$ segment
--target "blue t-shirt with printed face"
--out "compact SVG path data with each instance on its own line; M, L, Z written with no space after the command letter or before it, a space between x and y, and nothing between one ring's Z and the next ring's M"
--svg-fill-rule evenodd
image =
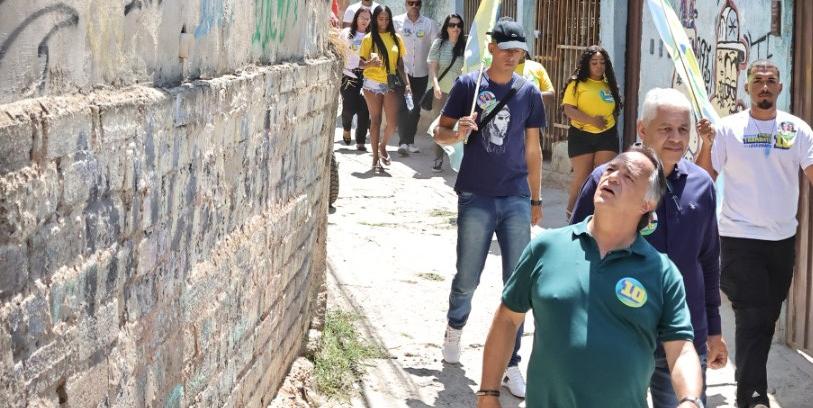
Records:
M529 196L530 192L527 180L528 173L525 155L525 128L540 128L545 126L545 115L540 91L526 82L488 124L482 127L479 132L472 132L464 149L464 155L454 190L495 197L508 196ZM479 72L473 72L459 77L455 82L442 112L444 116L456 119L469 115ZM497 84L491 81L484 71L476 101L479 122L507 95L516 81L522 78L515 74L507 84Z

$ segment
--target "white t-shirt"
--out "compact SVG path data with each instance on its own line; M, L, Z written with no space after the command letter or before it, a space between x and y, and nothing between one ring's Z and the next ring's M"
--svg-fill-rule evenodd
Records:
M364 6L360 0L359 2L349 5L346 9L343 18L343 23L352 23L353 18L357 10L362 7L367 8L371 11L371 14L379 4L373 1L370 7Z
M360 46L365 33L361 32L357 32L351 40L350 35L350 26L342 30L340 35L350 49L343 72L346 75L353 78L357 77L351 70L358 68L360 60L359 53Z
M724 174L722 210L719 219L719 232L721 236L775 241L788 238L796 234L797 222L796 218L799 192L799 170L813 165L813 136L810 126L802 120L786 112L778 111L775 120L759 121L751 117L749 109L726 117L721 121L712 150L712 165L717 172Z
M416 22L412 22L405 13L392 18L397 33L401 35L407 49L404 58L404 66L407 73L414 77L425 77L429 74L428 69L427 58L433 42L437 37L438 33L438 28L436 23L431 19L425 16L420 16Z

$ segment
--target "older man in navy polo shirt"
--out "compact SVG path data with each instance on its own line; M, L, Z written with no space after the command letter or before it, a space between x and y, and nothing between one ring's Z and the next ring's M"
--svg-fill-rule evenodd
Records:
M713 181L703 169L683 157L688 148L690 133L694 126L690 103L684 95L676 90L656 88L647 93L637 129L643 143L655 150L662 162L667 179L667 193L661 202L651 223L639 232L659 251L666 254L677 266L683 277L694 333L694 344L705 372L706 367L722 368L727 362L727 348L721 333L719 282L720 273L719 260L720 250L716 216L716 199ZM654 408L677 406L678 401L673 390L663 349L659 347L655 354L656 364L650 387ZM572 223L580 222L593 212L593 196L604 166L599 166L585 183L575 206ZM702 131L713 131L707 126L701 126Z

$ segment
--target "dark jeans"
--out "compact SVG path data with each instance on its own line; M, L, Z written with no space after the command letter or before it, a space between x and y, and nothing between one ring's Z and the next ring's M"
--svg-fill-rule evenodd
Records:
M458 192L457 243L457 252L456 273L452 283L447 316L449 326L456 329L462 329L466 323L472 308L471 301L480 279L493 237L496 234L502 257L502 279L504 284L513 272L523 251L530 240L531 211L529 198L519 196L491 197L465 192ZM524 327L520 325L515 340L515 345L508 366L516 366L520 361L519 351Z
M731 301L735 316L735 355L737 390L737 403L739 407L750 407L758 403L769 405L767 393L767 375L766 366L776 322L780 314L782 304L787 296L793 274L795 255L795 236L779 241L771 241L725 237L721 237L721 288Z
M354 78L344 75L341 84L342 106L342 122L343 130L347 131L351 130L353 116L358 114L357 121L357 125L355 133L355 139L357 144L364 144L366 141L366 135L370 125L370 117L364 97L361 94L361 89L363 84L363 80L359 72L358 78Z
M412 93L413 103L413 109L408 111L405 101L402 102L398 117L398 131L400 140L398 144L412 144L414 143L418 122L420 118L420 100L425 92L427 87L428 80L428 76L422 77L416 77L408 76Z

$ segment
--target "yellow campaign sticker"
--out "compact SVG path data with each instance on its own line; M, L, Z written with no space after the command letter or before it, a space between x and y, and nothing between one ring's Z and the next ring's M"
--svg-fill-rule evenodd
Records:
M647 302L647 292L643 285L636 279L630 277L626 277L619 280L616 285L615 288L616 295L619 301L625 305L630 307L637 308L641 307Z

